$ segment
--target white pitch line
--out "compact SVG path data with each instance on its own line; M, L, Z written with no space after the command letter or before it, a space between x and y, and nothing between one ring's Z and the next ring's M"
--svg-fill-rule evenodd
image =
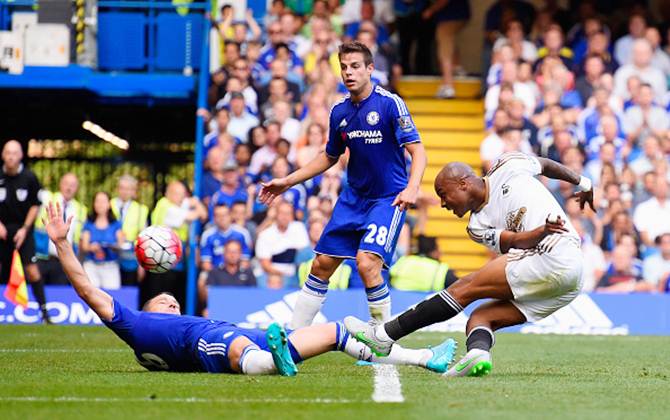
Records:
M373 401L380 403L401 403L405 401L402 392L398 369L394 365L384 364L373 364L375 374L374 379L374 390L372 396Z
M341 404L362 403L363 401L347 399L307 398L213 398L191 397L180 398L178 397L159 397L153 398L147 397L141 398L133 397L129 398L119 397L84 397L70 396L52 397L30 396L22 396L10 397L0 397L0 402L22 402L67 403L126 403L130 402L159 403L248 403L304 403L327 404Z

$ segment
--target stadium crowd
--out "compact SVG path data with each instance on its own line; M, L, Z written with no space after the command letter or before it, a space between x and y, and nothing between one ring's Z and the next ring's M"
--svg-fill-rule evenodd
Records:
M222 67L212 73L208 108L197 111L206 120L207 134L202 140L205 152L202 200L192 197L187 186L174 180L152 210L134 200L138 183L130 176L121 177L114 197L100 191L92 204L76 202L77 180L73 173L62 177L59 189L41 201L58 200L76 223L70 238L79 247L92 282L107 288L140 283L142 301L171 284L177 297L183 300L184 266L158 278L137 268L131 245L150 217L151 223L171 225L186 242L190 224L199 219L204 227L200 236L198 294L206 302L208 284L276 288L297 288L305 281L314 255L313 248L333 210L339 191L347 187L346 158L322 175L288 191L268 208L255 200L261 184L303 166L326 147L330 106L347 92L339 77L337 46L344 41L359 40L372 51L375 63L373 81L393 91L400 75L431 73L431 42L434 38L442 81L437 98L454 98L453 75L460 72L455 52L455 36L471 17L469 1L315 0L311 3L275 0L262 22L256 22L249 11L244 20L235 20L232 6L224 5L214 25ZM504 152L519 151L553 159L593 179L597 212L581 212L569 184L556 182L548 185L582 236L585 265L585 290L616 292L668 292L670 282L670 199L668 195L670 143L669 98L670 54L663 46L670 34L658 30L643 5L626 9L627 24L619 37L615 12L604 16L593 1L580 1L573 15L550 1L538 9L522 0L497 1L486 11L483 90L487 133L480 151L484 173ZM391 287L408 290L440 290L456 279L448 265L440 262L436 240L422 235L428 206L437 204L431 194L424 194L402 231L395 257L400 261L391 269ZM65 281L38 217L35 228L41 276L47 283L58 284ZM352 263L343 264L331 279L330 288L364 287ZM406 270L415 262L421 270Z

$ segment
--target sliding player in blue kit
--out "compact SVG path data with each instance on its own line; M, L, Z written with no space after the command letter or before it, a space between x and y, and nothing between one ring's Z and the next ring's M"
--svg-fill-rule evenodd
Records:
M127 308L104 291L92 285L67 239L67 235L72 219L64 221L60 205L48 204L47 211L48 220L44 221L49 237L55 244L63 269L77 293L101 319L103 323L132 348L139 363L149 370L165 370L182 372L239 373L253 375L278 373L285 376L292 376L297 373L296 362L334 350L341 351L357 359L383 363L415 365L437 372L444 372L453 358L456 343L450 339L433 349L407 349L395 346L389 358L376 358L366 347L351 338L341 323L329 323L287 332L277 324L272 324L267 332L257 329L240 328L231 323L190 316L181 315L179 305L173 296L163 293L149 300L140 311Z
M337 202L331 218L315 248L316 255L310 274L301 291L295 306L291 328L309 326L325 301L329 279L344 259L355 259L365 287L371 317L379 321L389 321L391 313L391 302L388 287L381 275L382 267L389 267L404 220L406 208L415 204L426 165L426 155L418 133L402 99L379 86L372 85L371 76L374 66L370 50L358 41L340 45L339 56L342 79L349 93L332 107L329 122L329 138L325 151L304 167L283 178L274 179L264 184L259 194L259 201L269 204L289 188L323 172L337 163L340 156L349 148L348 177L349 187L344 189ZM405 149L412 159L409 177L406 170Z

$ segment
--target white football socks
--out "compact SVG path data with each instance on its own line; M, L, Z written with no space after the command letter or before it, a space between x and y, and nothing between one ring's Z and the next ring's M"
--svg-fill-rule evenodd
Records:
M290 329L297 329L311 325L314 319L320 310L325 301L328 288L328 283L310 274L307 279L301 290L295 305L292 319L289 325Z
M249 375L257 375L272 374L277 372L276 366L275 366L272 355L270 352L262 350L255 345L249 345L244 350L239 362L239 365L242 373Z

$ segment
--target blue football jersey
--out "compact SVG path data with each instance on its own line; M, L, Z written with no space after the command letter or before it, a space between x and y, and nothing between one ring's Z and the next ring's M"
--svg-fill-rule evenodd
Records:
M377 198L397 194L407 186L408 176L405 164L404 145L421 141L419 135L403 100L379 86L375 86L370 95L359 103L353 103L348 94L332 107L329 122L329 138L325 152L332 157L339 157L348 147L350 151L347 173L348 183L359 195L369 198Z
M218 267L224 265L224 248L227 243L233 240L240 242L242 249L242 257L246 259L251 258L251 252L250 248L251 240L247 233L235 226L231 226L225 231L221 231L218 227L214 226L206 230L203 234L201 240L201 260L211 262L214 267Z
M198 357L198 341L204 334L221 327L229 327L235 325L222 321L215 321L199 317L145 312L133 310L126 307L114 299L114 318L110 321L103 321L114 333L132 348L139 363L150 370L191 371L205 371Z

